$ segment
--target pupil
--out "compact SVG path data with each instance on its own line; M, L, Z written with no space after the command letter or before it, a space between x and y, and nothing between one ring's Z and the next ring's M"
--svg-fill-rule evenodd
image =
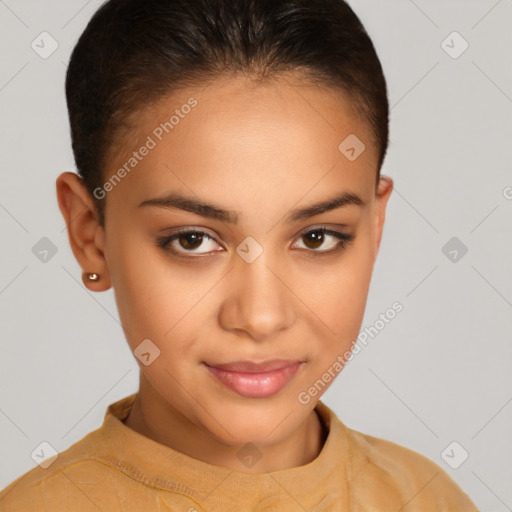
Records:
M310 240L308 241L312 241L312 246L310 245L306 242L306 246L309 248L317 248L322 245L324 237L324 233L321 231L314 231L303 236L307 237L305 238Z
M179 241L183 248L191 250L196 248L200 246L202 242L202 235L198 233L190 233L188 234L184 234L179 237Z

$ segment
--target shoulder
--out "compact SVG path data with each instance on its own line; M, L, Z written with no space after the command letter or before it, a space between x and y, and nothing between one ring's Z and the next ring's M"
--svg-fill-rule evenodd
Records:
M361 501L367 503L370 510L372 506L382 507L384 501L392 507L405 511L479 512L468 496L442 468L426 457L412 450L389 441L361 433L345 427L352 461L350 480L350 486ZM375 510L384 510L384 508L375 508Z
M93 492L98 482L104 480L112 470L107 460L103 460L101 453L101 434L98 430L92 432L64 451L58 454L57 458L47 467L37 466L20 476L0 492L0 512L61 511L81 510L86 511L93 510L98 511L93 499L83 488L88 488Z

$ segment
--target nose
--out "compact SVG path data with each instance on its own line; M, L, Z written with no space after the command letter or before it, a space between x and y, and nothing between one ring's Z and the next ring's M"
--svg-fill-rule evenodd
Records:
M254 341L261 341L291 326L296 318L293 301L293 295L286 283L290 278L288 271L267 260L265 250L254 262L248 263L241 258L234 262L235 268L227 275L230 282L226 283L227 295L221 306L219 314L219 321L225 330L251 337Z

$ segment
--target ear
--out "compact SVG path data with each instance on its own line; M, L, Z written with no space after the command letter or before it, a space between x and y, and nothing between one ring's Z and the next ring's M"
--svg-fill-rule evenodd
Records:
M378 253L382 236L384 224L387 205L390 196L393 189L393 181L389 176L381 175L379 182L377 186L374 226L374 253L373 262L375 263Z
M84 272L99 274L100 278L98 282L88 281L83 277L84 284L90 291L105 291L111 287L109 272L104 254L105 238L104 228L99 223L99 218L95 205L80 176L70 172L64 172L56 179L56 188L58 204L65 221L71 248L76 259Z

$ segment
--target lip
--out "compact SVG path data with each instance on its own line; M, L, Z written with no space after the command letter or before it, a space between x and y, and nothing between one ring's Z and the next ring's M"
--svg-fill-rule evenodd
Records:
M303 362L299 360L294 360L274 359L260 362L247 360L241 360L228 363L216 364L204 363L208 365L208 366L217 368L226 371L246 373L262 373L285 368Z
M286 386L302 365L304 361L296 360L271 360L263 362L243 361L212 365L204 363L210 373L226 386L240 395L246 397L259 398L263 398L271 396L277 393Z

